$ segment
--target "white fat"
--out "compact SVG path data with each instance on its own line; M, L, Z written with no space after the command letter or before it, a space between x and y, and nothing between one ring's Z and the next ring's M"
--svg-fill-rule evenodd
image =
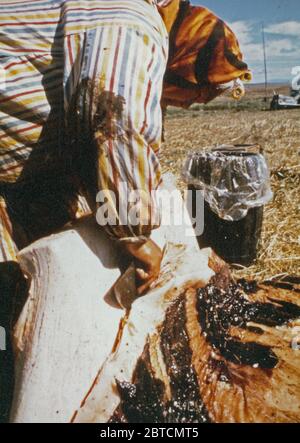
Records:
M10 422L20 423L35 422L69 422L90 389L97 376L97 384L78 415L78 421L105 421L118 401L114 378L129 379L136 361L143 349L147 336L163 318L168 304L166 296L168 291L194 281L208 281L213 272L208 267L208 252L199 253L196 237L186 236L186 228L191 229L191 223L187 221L184 226L163 226L152 233L153 237L162 248L167 245L162 268L161 287L135 302L119 348L116 353L111 354L124 312L108 303L104 296L121 274L118 267L119 253L114 244L97 225L92 218L81 220L74 226L60 233L38 241L21 252L19 258L22 268L31 278L30 296L17 323L14 333L14 345L17 350L16 365L16 385ZM171 178L166 178L166 188L175 190ZM176 207L183 207L182 199L178 193ZM163 219L168 217L168 210L164 209Z
M138 359L141 355L145 346L148 336L154 332L164 319L167 309L172 301L188 286L205 286L214 274L208 265L208 254L186 247L178 252L178 245L170 245L165 258L166 263L170 261L172 278L163 284L164 276L161 277L161 285L158 289L154 289L144 297L137 300L133 305L117 351L111 355L105 363L98 376L89 396L77 413L75 422L82 423L103 423L108 421L113 414L120 401L120 397L116 385L116 380L130 382Z

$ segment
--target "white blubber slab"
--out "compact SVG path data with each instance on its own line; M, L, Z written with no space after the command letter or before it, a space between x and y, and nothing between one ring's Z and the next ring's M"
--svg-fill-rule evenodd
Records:
M133 304L117 348L105 362L91 388L88 395L84 400L74 416L74 423L105 423L109 421L120 402L120 397L117 387L116 381L131 381L138 359L141 355L147 341L147 337L154 333L157 327L161 324L170 305L186 288L197 288L206 286L214 273L208 264L212 251L208 249L201 251L185 245L169 244L162 265L162 271L156 287L149 291L147 295L136 300Z
M111 354L124 312L105 299L105 295L121 274L118 265L120 257L115 245L95 222L94 217L79 220L77 225L60 233L35 242L18 255L22 268L31 278L30 295L16 325L14 333L14 343L16 351L16 384L11 416L11 423L69 422L87 394L104 363ZM197 248L197 242L194 237L186 236L186 229L191 227L186 214L186 226L169 226L163 222L161 228L153 232L153 238L162 248L169 242L184 244ZM181 207L184 212L183 202L179 193L175 211ZM168 189L175 189L169 176L166 180ZM169 218L169 208L164 212L163 217Z
M15 344L18 350L16 364L16 386L11 418L11 422L65 422L70 420L74 410L85 394L107 355L111 352L123 311L109 305L104 299L104 295L113 284L120 274L114 248L104 236L99 234L99 227L89 220L78 231L72 230L50 237L31 246L20 254L20 261L23 268L32 278L30 297L15 328ZM90 240L95 240L92 250L83 238L82 233Z

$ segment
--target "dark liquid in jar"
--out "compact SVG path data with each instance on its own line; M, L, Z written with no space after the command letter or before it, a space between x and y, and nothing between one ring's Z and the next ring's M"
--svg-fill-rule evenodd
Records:
M229 221L221 219L216 213L212 211L209 204L205 201L204 206L204 231L202 235L198 237L198 242L201 248L206 247L210 247L222 258L229 263L239 264L245 266L250 266L256 258L260 241L262 228L264 207L263 206L250 209L245 217L238 221ZM229 158L231 156L240 157L242 160L250 157L255 158L260 151L258 147L254 145L236 145L229 149L215 149ZM207 161L201 158L196 160L192 166L195 170L190 173L195 177L201 177L205 183L210 183L210 176L213 171L213 163ZM195 215L195 207L197 195L195 186L188 186L193 193L192 197L193 205L193 218ZM253 160L253 168L248 171L252 180L256 180L256 164ZM229 184L235 171L225 171L223 172L229 174Z
M198 237L198 243L201 248L210 247L222 258L229 263L239 264L245 266L250 266L256 258L261 236L264 208L263 206L255 208L249 210L247 216L240 220L233 222L221 219L218 215L213 212L206 201L204 204L204 231L202 235ZM196 198L196 188L190 187L193 193L193 203Z

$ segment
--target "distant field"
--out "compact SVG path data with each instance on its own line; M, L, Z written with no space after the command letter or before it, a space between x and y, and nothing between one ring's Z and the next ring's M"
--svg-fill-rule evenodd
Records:
M238 104L227 98L220 98L207 106L197 106L187 111L178 110L172 107L169 111L166 122L166 141L161 156L163 170L172 172L178 177L178 184L182 189L184 185L180 178L181 168L188 151L199 150L205 147L225 143L259 143L263 148L271 169L274 200L266 208L261 251L256 264L249 269L241 271L239 275L249 275L264 279L280 275L300 275L300 225L299 221L300 205L300 110L268 111L269 105L263 102L264 89L260 87L251 87L246 97ZM289 87L280 84L278 90L283 93L288 93Z
M251 96L254 96L263 97L265 93L265 85L263 84L248 84L247 86L246 84L246 89L247 95L251 94ZM273 93L274 89L275 90L281 94L289 94L290 88L290 86L286 84L274 83L268 85L267 90L268 96L271 97Z
M269 109L271 100L273 95L273 91L286 95L289 95L290 91L290 87L285 84L276 84L268 85L267 92L267 102L264 101L265 91L265 86L260 84L256 85L246 85L246 95L242 100L236 101L231 98L227 92L222 96L217 98L207 105L196 105L192 106L191 110L231 110L235 111L246 110L264 110ZM169 110L169 116L175 115L178 116L183 112L179 109L170 107Z

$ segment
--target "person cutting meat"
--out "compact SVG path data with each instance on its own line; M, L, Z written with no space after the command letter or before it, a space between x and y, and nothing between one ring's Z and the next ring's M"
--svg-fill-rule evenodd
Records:
M28 2L2 3L0 7L1 34L0 41L0 231L1 240L0 261L16 260L18 250L35 240L59 229L75 217L78 210L78 195L84 196L100 221L103 201L95 202L98 190L104 193L106 206L115 217L115 223L107 223L104 228L123 250L137 261L142 293L146 290L159 273L162 252L150 238L151 231L159 225L159 209L150 192L160 188L162 181L160 166L157 155L161 145L162 123L162 108L171 105L187 107L194 103L206 103L221 93L228 82L248 79L250 75L234 35L227 25L206 8L191 6L189 2L177 0L125 0L63 1L42 0ZM138 209L140 216L140 223L122 223L122 216L133 209ZM138 189L140 197L136 203L128 204L127 195L120 190L125 182L129 192Z
M247 65L243 61L236 38L230 29L209 10L178 0L157 1L153 0L32 0L0 3L0 40L0 325L8 331L11 326L10 311L11 294L15 291L14 277L21 271L10 264L17 261L18 250L38 239L61 229L65 224L91 209L97 216L97 220L125 253L137 260L141 294L159 274L162 252L150 238L150 233L159 225L160 213L151 192L160 189L162 179L158 155L162 140L162 108L172 105L187 107L196 102L207 102L222 92L228 82L235 81L234 94L240 94L239 81L250 77ZM12 389L8 375L13 372L12 352L1 352L0 357L0 386L5 388L0 395L0 422L8 413ZM98 191L104 193L106 206L115 217L114 223L102 223L105 214L101 212L103 201L96 198ZM124 182L129 192L139 190L140 200L128 205L127 194L122 192ZM140 214L139 223L124 223L122 218L136 208Z

